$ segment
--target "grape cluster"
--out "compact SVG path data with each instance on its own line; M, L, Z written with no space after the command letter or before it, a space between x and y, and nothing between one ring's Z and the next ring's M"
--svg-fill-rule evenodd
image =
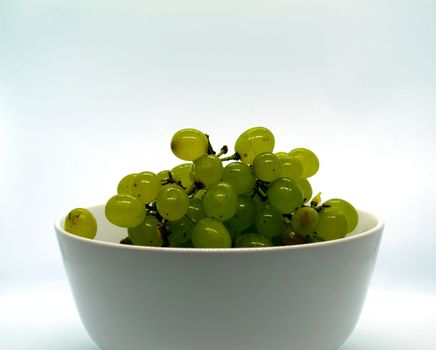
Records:
M312 198L312 188L308 179L317 173L320 161L313 152L305 148L297 148L287 152L274 152L275 139L271 131L264 127L253 127L242 133L236 141L233 156L225 156L229 148L225 145L218 154L209 142L209 136L196 129L183 129L176 132L171 139L171 151L184 162L171 169L155 173L147 171L127 175L118 183L116 195L109 199L105 207L106 218L113 224L127 229L127 236L121 243L149 246L210 248L262 247L299 244L338 239L353 231L358 222L358 212L347 200L335 198L322 203L319 193ZM97 230L94 217L86 209L76 208L66 217L65 230L87 238L94 238Z

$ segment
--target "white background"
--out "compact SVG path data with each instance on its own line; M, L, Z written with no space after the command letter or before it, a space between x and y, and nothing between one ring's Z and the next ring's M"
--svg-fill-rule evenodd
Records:
M172 134L180 128L194 127L209 133L216 149L227 143L231 149L239 133L252 126L265 125L275 133L277 151L307 146L320 156L321 169L312 182L315 191L322 191L324 199L341 196L363 209L375 212L387 223L366 305L357 328L343 349L436 349L436 337L431 333L436 325L436 221L434 217L436 142L436 3L430 0L330 1L226 1L71 1L42 0L28 1L1 0L0 5L0 339L10 349L97 349L82 327L69 292L53 228L54 219L74 208L105 202L114 193L119 179L128 173L146 170L159 171L179 163L168 148Z

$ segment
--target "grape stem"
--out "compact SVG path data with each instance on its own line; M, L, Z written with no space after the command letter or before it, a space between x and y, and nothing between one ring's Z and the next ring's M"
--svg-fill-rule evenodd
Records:
M265 188L267 185L268 184L262 181L258 180L255 182L253 194L255 195L256 194L260 197L262 201L266 201L267 200L267 196L265 192Z
M211 155L215 155L216 153L213 148L211 144L209 135L207 134L205 134L206 137L208 141L208 147L207 154Z
M221 161L227 161L234 160L236 161L241 159L240 155L237 152L232 155L227 157L220 158Z
M228 151L228 146L224 145L221 149L219 153L215 156L219 157L227 153Z

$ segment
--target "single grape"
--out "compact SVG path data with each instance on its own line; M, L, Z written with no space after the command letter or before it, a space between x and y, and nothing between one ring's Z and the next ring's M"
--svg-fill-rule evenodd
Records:
M161 182L161 184L166 184L170 181L171 177L171 173L170 170L163 170L158 173L157 174Z
M167 184L162 187L157 197L156 201L157 209L160 215L164 218L170 221L174 221L179 220L185 215L188 209L189 205L189 197L181 187L175 184Z
M238 204L238 208L234 216L229 219L225 222L227 228L234 232L241 232L253 226L257 211L256 202L249 196L245 195L241 195L238 199L239 203Z
M132 195L126 194L117 194L109 199L105 207L105 215L108 220L113 224L122 227L128 228L137 226L142 223L145 217L146 213L145 205L136 197Z
M64 226L64 230L68 232L84 238L94 239L96 235L97 231L97 223L95 218L93 214L88 210L84 208L75 208L69 212L65 219Z
M131 190L132 188L133 182L137 174L136 173L132 173L123 177L118 184L117 189L117 193L120 194L124 193L125 194L131 194Z
M141 200L143 204L148 204L152 202L156 199L161 187L161 182L159 177L154 173L149 171L145 171L137 174L133 180L131 187L131 194Z
M280 177L281 173L281 168L282 164L279 157L272 153L268 152L264 152L259 154L255 156L253 163L253 170L256 177L262 181L271 182L275 180Z
M194 182L199 182L206 186L206 187L217 183L221 181L223 174L223 167L222 162L217 156L208 154L202 156L194 161L192 167L192 178Z
M207 215L203 207L203 203L202 200L196 197L190 197L189 200L189 206L187 211L185 215L194 223L195 223L206 217Z
M205 218L196 223L192 231L192 242L195 248L231 248L232 242L230 234L222 222L218 220L211 218Z
M248 193L253 190L256 179L253 172L252 168L246 164L239 162L233 162L225 166L223 172L223 182L229 183L238 195Z
M301 178L303 174L303 165L300 159L294 157L294 158L290 157L287 153L286 156L283 156L279 157L279 158L281 162L281 177L285 177L296 180Z
M175 166L171 171L171 175L173 180L174 180L181 185L185 189L189 188L193 185L192 176L191 178L192 163L185 163Z
M314 233L318 226L319 218L319 214L314 208L310 207L301 207L293 214L291 222L292 226L296 233L297 233L303 237Z
M171 142L171 149L174 154L179 158L186 161L193 161L202 156L206 154L208 150L208 139L206 135L202 132L198 130L190 128L177 131L173 136Z
M219 220L224 221L229 219L234 216L238 208L238 197L237 195L229 184L224 182L219 182L221 183L214 184L209 187L205 193L203 199L203 206L205 211L208 216Z
M316 174L319 168L319 161L317 157L311 150L304 148L297 148L289 152L289 155L293 158L300 160L303 166L303 173L300 177L306 178L310 177Z
M312 187L309 181L305 178L301 178L296 180L297 185L299 186L303 194L304 198L303 202L305 203L309 201L311 199L312 195Z
M235 144L235 151L241 156L241 161L247 164L252 164L256 155L265 152L272 152L274 148L275 142L274 136L270 130L264 127L253 127L243 132L238 138Z
M274 208L266 205L264 209L257 213L255 220L255 225L257 232L263 235L268 238L272 239L274 237L281 235L285 227L284 219L282 215L279 211Z
M303 237L296 233L292 225L288 224L283 232L281 237L281 241L282 245L297 245L305 243L305 241Z
M172 247L179 247L185 245L191 240L192 230L195 224L186 216L181 219L176 221L170 221L169 223L170 233L168 237L169 245Z
M323 207L319 213L319 222L317 227L316 232L318 236L325 240L333 240L337 239L342 238L348 233L348 223L346 218L342 211L334 207Z
M347 219L348 225L348 233L354 230L356 227L358 223L358 213L354 206L348 202L346 200L337 198L333 198L326 201L323 205L324 206L330 206L338 209L344 214L346 219Z
M240 236L239 237L236 242L235 247L238 248L246 248L250 247L252 248L269 247L273 245L269 239L264 236L260 234L252 233L248 233Z
M281 213L284 214L288 214L292 213L297 209L302 206L304 198L303 194L300 188L297 183L293 180L288 178L279 178L271 183L271 184L267 191L267 195L269 203Z
M133 243L134 245L149 246L154 246L158 247L162 246L163 242L161 234L159 227L159 222L155 216L147 215L144 220L140 225L134 227L128 228L128 235Z

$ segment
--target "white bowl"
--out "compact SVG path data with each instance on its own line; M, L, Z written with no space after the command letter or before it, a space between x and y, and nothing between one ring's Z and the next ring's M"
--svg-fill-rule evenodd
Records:
M104 205L89 208L96 217L100 229L95 240L81 238L63 231L64 216L56 222L55 227L66 271L82 322L95 343L102 349L203 350L277 350L282 349L305 350L336 350L351 334L358 320L365 298L375 262L384 224L375 215L359 210L359 225L351 235L341 240L294 246L259 248L213 249L137 247L115 243L125 236L125 231L108 223L104 216Z

